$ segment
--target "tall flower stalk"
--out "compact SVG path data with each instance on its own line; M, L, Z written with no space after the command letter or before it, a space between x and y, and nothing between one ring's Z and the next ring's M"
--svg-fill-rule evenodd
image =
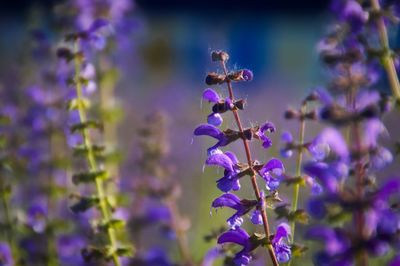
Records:
M81 59L77 56L74 58L75 74L75 85L77 98L77 109L79 113L79 119L81 124L85 125L88 121L86 112L84 106L82 105L83 99L81 76ZM96 177L94 181L95 181L97 197L102 216L103 222L107 224L111 221L111 211L106 200L107 200L104 190L104 185L103 181L100 177ZM90 139L88 129L83 127L82 132L82 136L85 150L87 148L87 156L86 156L89 167L90 173L99 173L100 169L97 163L94 155L93 146ZM115 266L119 266L121 265L119 257L117 253L117 241L114 228L110 226L106 229L110 247L110 253ZM75 48L75 53L77 54L80 52L79 45L79 39L77 39L74 44Z
M260 190L258 186L255 173L253 167L253 161L249 144L248 139L242 137L242 141L243 143L248 165L249 166L251 183L256 197L257 201L265 201L261 196ZM270 231L267 213L265 208L260 208L260 212L261 214L264 231L266 236L270 236ZM240 133L240 135L244 136L244 131L237 108L234 108L231 110L234 116L236 124ZM275 253L273 249L272 244L268 243L267 248L271 259L274 265L278 265L278 262ZM234 94L230 78L226 82L231 102L235 102ZM226 66L226 62L225 58L221 58L224 60L220 60L221 65L225 76L228 76L228 71Z
M132 247L121 247L118 242L116 230L124 227L125 221L113 218L113 212L115 208L112 196L107 193L105 189L106 183L110 181L111 176L97 161L103 159L107 156L104 152L105 148L94 144L92 140L91 130L96 129L98 130L102 128L101 122L89 119L87 111L90 105L89 99L84 96L84 89L89 90L89 85L93 83L91 79L93 75L92 70L83 69L82 66L88 68L88 62L85 62L85 55L81 46L83 44L87 45L93 38L99 38L99 36L95 35L98 30L108 25L108 22L103 20L96 20L88 30L67 36L67 41L73 42L73 52L67 48L59 48L58 55L68 61L73 61L74 65L74 75L73 82L76 97L69 102L68 106L72 113L77 115L75 123L71 127L72 135L79 131L82 144L74 148L75 155L84 157L89 171L76 174L72 177L75 184L86 183L93 183L95 187L95 194L87 197L80 195L76 195L79 201L70 208L75 212L83 212L93 207L97 207L100 211L101 219L95 222L96 231L103 232L107 242L106 246L102 247L89 246L82 251L84 258L88 260L99 258L113 261L114 265L119 266L121 265L120 257L132 254Z
M268 122L262 125L249 128L243 128L238 111L244 109L244 100L235 98L231 82L248 81L253 80L253 74L250 70L246 69L229 72L226 66L229 55L222 51L214 51L211 56L213 61L220 62L223 72L222 74L211 72L206 76L206 85L217 85L226 83L228 90L229 97L223 99L213 90L209 88L203 92L203 98L213 104L212 112L207 119L208 124L202 124L195 129L194 134L198 136L205 135L218 139L217 143L208 149L208 157L205 165L218 166L224 169L224 176L217 181L217 186L224 194L214 200L212 204L213 208L227 207L236 210L235 214L226 220L231 230L219 235L218 244L235 243L240 245L244 248L234 256L233 262L238 265L247 265L252 258L251 252L260 246L266 246L273 265L278 265L289 261L291 256L291 250L288 244L288 239L290 235L290 227L282 222L277 228L277 233L272 237L266 211L267 207L272 208L279 199L277 191L284 171L282 162L274 158L263 164L253 160L248 141L255 139L262 141L262 146L267 149L273 144L266 133L276 132L272 123ZM238 191L241 187L240 179L249 175L255 196L255 200L241 199L229 191ZM255 235L251 236L240 227L244 221L241 217L252 211L251 219L252 223L262 225L265 236ZM233 152L229 151L223 152L219 149L239 140L242 141L246 157L246 163L241 163ZM238 130L228 129L222 131L218 128L223 120L221 115L221 114L232 111ZM264 191L260 189L257 183L257 174L264 179L266 188L268 192L267 196Z

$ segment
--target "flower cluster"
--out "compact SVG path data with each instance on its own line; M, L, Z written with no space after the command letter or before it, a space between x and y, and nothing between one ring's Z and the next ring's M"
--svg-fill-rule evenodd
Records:
M208 157L204 163L208 166L216 166L224 169L224 175L217 182L217 187L224 193L212 202L212 208L228 207L236 211L227 221L230 230L220 235L218 239L218 244L231 243L236 243L244 248L234 255L233 261L237 265L248 265L252 257L251 252L261 245L267 246L271 259L275 265L290 261L291 251L287 241L290 234L288 225L283 223L277 227L277 232L270 243L270 234L266 211L267 203L278 201L277 191L284 172L284 166L280 160L273 158L264 164L252 160L249 143L253 139L260 140L264 148L269 148L272 143L267 134L275 132L275 128L273 124L267 121L264 125L247 128L243 128L239 115L239 111L244 109L244 100L238 100L234 98L232 83L240 81L252 81L253 73L247 69L229 72L226 67L226 63L229 58L228 53L221 51L213 51L212 60L221 63L223 74L213 72L208 74L206 78L206 85L226 84L229 92L229 97L224 98L211 88L207 88L203 93L203 99L213 104L211 113L207 118L208 123L199 125L194 131L195 136L209 136L219 141L207 150ZM241 189L241 181L246 176L250 177L256 199L241 199L232 192ZM247 163L242 163L232 151L224 151L220 149L240 139L243 143L247 159ZM244 217L250 213L251 223L263 225L265 236L250 235L241 227L244 221ZM229 112L233 113L238 129L230 129L222 130L218 128L223 122L221 114ZM260 190L256 180L257 176L261 177L264 181L266 191Z
M136 159L130 172L135 170L138 172L137 176L133 176L129 182L124 187L129 191L134 191L135 195L131 204L133 206L130 211L129 227L131 231L133 239L137 239L135 243L143 248L137 250L137 254L133 260L133 265L159 265L155 262L161 260L163 265L174 265L166 251L159 250L157 247L144 248L145 244L141 236L146 235L146 229L153 228L158 228L160 233L161 239L166 239L169 241L175 241L180 254L179 261L185 265L194 265L187 237L187 232L190 227L190 220L181 214L178 204L181 194L181 187L176 180L173 179L173 172L166 159L169 153L169 145L167 133L167 115L160 111L151 114L145 117L143 125L138 130L138 145L140 153L139 158Z
M306 234L306 238L328 243L324 249L315 254L313 262L317 265L351 265L355 262L359 265L367 265L369 258L378 257L388 254L391 248L398 250L400 226L400 217L398 212L396 195L399 191L399 177L386 178L380 174L382 170L394 160L391 151L380 143L380 137L389 135L381 119L390 110L391 98L372 89L379 80L379 67L377 59L381 60L388 75L394 98L397 102L399 95L398 77L393 71L395 54L390 55L386 27L387 22L397 16L398 3L383 0L383 10L380 6L380 2L374 0L363 4L358 1L348 0L344 1L334 1L333 10L338 16L339 25L318 47L323 61L331 72L333 78L326 90L320 90L316 92L321 105L318 116L322 122L328 124L307 147L314 159L302 166L304 171L308 176L316 179L321 186L317 195L311 196L307 209L313 218L323 223L310 228ZM381 39L377 45L369 31L376 33Z
M117 231L124 227L125 221L113 216L113 212L116 208L115 203L115 199L106 188L106 184L112 181L110 174L103 166L110 156L102 145L94 144L93 140L103 128L102 122L97 120L93 120L88 117L88 111L91 102L88 97L94 92L94 72L94 67L87 61L85 54L81 48L90 43L97 40L98 34L103 28L108 26L108 21L101 19L93 22L87 30L80 32L67 35L66 40L67 44L72 43L73 51L68 47L63 47L58 49L58 56L63 60L74 63L75 74L71 79L75 92L67 105L70 111L72 123L70 127L71 137L76 140L77 144L73 148L75 157L80 165L85 164L88 170L77 173L72 177L73 181L76 185L81 184L92 184L96 187L95 194L87 196L83 194L76 194L72 197L77 201L71 206L71 210L76 213L85 212L95 207L100 210L101 218L92 217L92 222L98 235L99 239L107 239L104 246L92 245L88 246L82 250L82 256L88 261L96 259L101 259L112 260L115 265L121 265L120 257L125 256L129 256L132 252L132 248L128 246L121 246L117 241ZM96 43L95 47L99 48Z

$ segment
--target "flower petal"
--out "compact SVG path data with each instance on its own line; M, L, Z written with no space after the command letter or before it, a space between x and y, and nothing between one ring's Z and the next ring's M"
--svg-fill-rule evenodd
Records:
M212 207L214 208L223 207L227 207L237 210L241 209L240 208L240 203L241 201L239 197L238 197L234 194L226 193L217 198L212 202Z
M219 236L218 240L218 244L229 243L235 243L244 247L247 247L249 243L248 244L249 237L248 233L246 231L239 227L234 228L236 229L232 229L223 233L223 234Z
M274 158L270 160L262 167L262 168L260 171L261 174L268 173L266 172L271 172L276 175L283 175L281 174L285 171L283 163L278 159Z
M222 132L221 131L221 130L214 126L209 124L200 124L194 131L194 135L198 136L207 135L205 136L210 136L216 139L220 140Z
M202 94L203 99L208 100L210 102L216 103L219 102L220 98L217 92L216 92L212 89L210 88L206 88L208 89L204 90L203 95Z
M231 172L233 171L233 163L229 156L223 153L215 153L208 157L207 161L206 159L206 164L209 165L214 165L222 167L227 170Z

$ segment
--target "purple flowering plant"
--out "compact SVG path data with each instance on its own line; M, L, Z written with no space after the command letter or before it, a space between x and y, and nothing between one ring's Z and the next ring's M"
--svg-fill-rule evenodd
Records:
M278 129L270 122L248 125L244 117L251 117L247 99L236 96L251 80L257 86L260 72L236 67L229 69L229 54L220 50L211 52L211 61L219 65L219 69L206 75L202 100L207 108L203 123L193 129L197 113L186 92L170 89L162 74L181 83L187 75L175 75L161 67L175 51L158 38L154 47L141 39L153 25L139 30L137 40L130 35L139 24L128 16L134 2L128 0L74 0L55 7L55 24L30 31L29 45L25 46L21 66L4 70L6 78L0 87L0 265L66 266L103 265L127 266L150 265L208 266L215 265L400 265L400 179L397 166L400 147L396 125L400 105L399 52L393 33L398 27L400 19L400 2L392 0L333 0L329 6L336 21L316 47L324 70L330 75L325 86L314 89L303 97L297 108L287 108L282 124L277 116L273 122L281 128L290 128L289 119L298 130L281 132L281 147L274 144ZM195 153L183 141L194 136L212 138L205 152L204 167L215 168L215 192L209 189L213 182L201 178L195 167L199 160L191 160ZM208 209L216 212L222 208L228 215L218 224L216 215L207 218ZM290 101L274 104L272 97L261 101L263 105L282 106ZM268 114L264 106L254 113L264 119ZM139 89L149 78L156 88ZM141 77L134 81L124 78L132 72ZM205 201L204 183L213 198ZM270 158L261 162L260 150ZM248 90L249 100L257 92ZM171 127L166 126L167 117L173 122ZM192 210L206 204L207 209ZM199 233L205 228L204 240ZM129 84L129 90L119 90ZM145 117L144 110L152 114Z
M271 233L266 210L268 201L270 206L279 201L277 190L285 168L280 160L273 158L264 164L253 160L249 142L253 140L260 140L264 149L271 148L272 142L268 135L275 132L275 127L270 121L262 125L244 128L238 112L244 109L244 99L235 99L232 83L242 81L247 82L253 80L253 74L251 70L246 69L234 71L228 71L226 64L230 56L225 51L214 51L211 55L212 61L220 63L223 73L209 72L205 80L207 85L219 85L226 84L229 96L225 98L219 96L217 92L208 87L203 93L203 99L213 104L212 113L207 118L208 123L199 125L194 131L195 136L209 136L219 141L207 150L207 158L204 165L222 167L224 176L217 180L217 186L224 194L216 198L212 203L213 208L227 207L237 211L227 219L227 223L231 229L218 237L218 244L235 243L244 248L234 255L233 262L237 265L248 265L252 258L252 251L261 245L266 247L273 265L289 262L291 256L291 249L287 242L283 242L281 238L288 238L290 234L287 223L278 227L274 238ZM241 199L233 192L240 190L244 177L249 177L256 199ZM240 162L235 154L229 150L224 152L220 149L236 141L242 141L246 158L246 163ZM243 229L244 217L251 211L251 222L256 225L261 225L264 231L263 235L255 234L251 236ZM229 112L233 114L237 129L230 129L222 130L218 128L222 122L221 114ZM265 186L265 190L260 188L257 182L257 177L262 178Z

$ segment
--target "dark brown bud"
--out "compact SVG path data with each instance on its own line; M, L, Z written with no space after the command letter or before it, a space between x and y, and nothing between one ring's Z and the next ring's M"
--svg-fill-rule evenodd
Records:
M69 49L65 47L60 47L62 48L58 48L56 53L58 58L63 58L67 61L69 61L73 59L73 54L70 49Z
M253 135L253 131L252 128L247 128L249 129L245 129L243 132L243 137L248 140L251 140Z
M213 51L211 55L212 59L212 61L223 61L225 62L229 60L229 56L228 53L227 53L223 51L219 50L217 51Z
M299 116L299 112L293 109L289 109L285 111L284 115L285 119L291 119L298 118Z
M234 102L234 106L238 109L241 110L245 109L244 108L245 101L242 99L239 100Z
M305 99L305 101L315 101L319 99L319 96L317 92L315 91L311 92Z
M318 119L318 115L316 111L317 110L313 110L305 114L305 118L308 119L312 120L316 120Z
M212 85L221 84L225 82L226 78L226 76L224 75L213 72L210 73L209 72L205 80L205 81L207 85Z

